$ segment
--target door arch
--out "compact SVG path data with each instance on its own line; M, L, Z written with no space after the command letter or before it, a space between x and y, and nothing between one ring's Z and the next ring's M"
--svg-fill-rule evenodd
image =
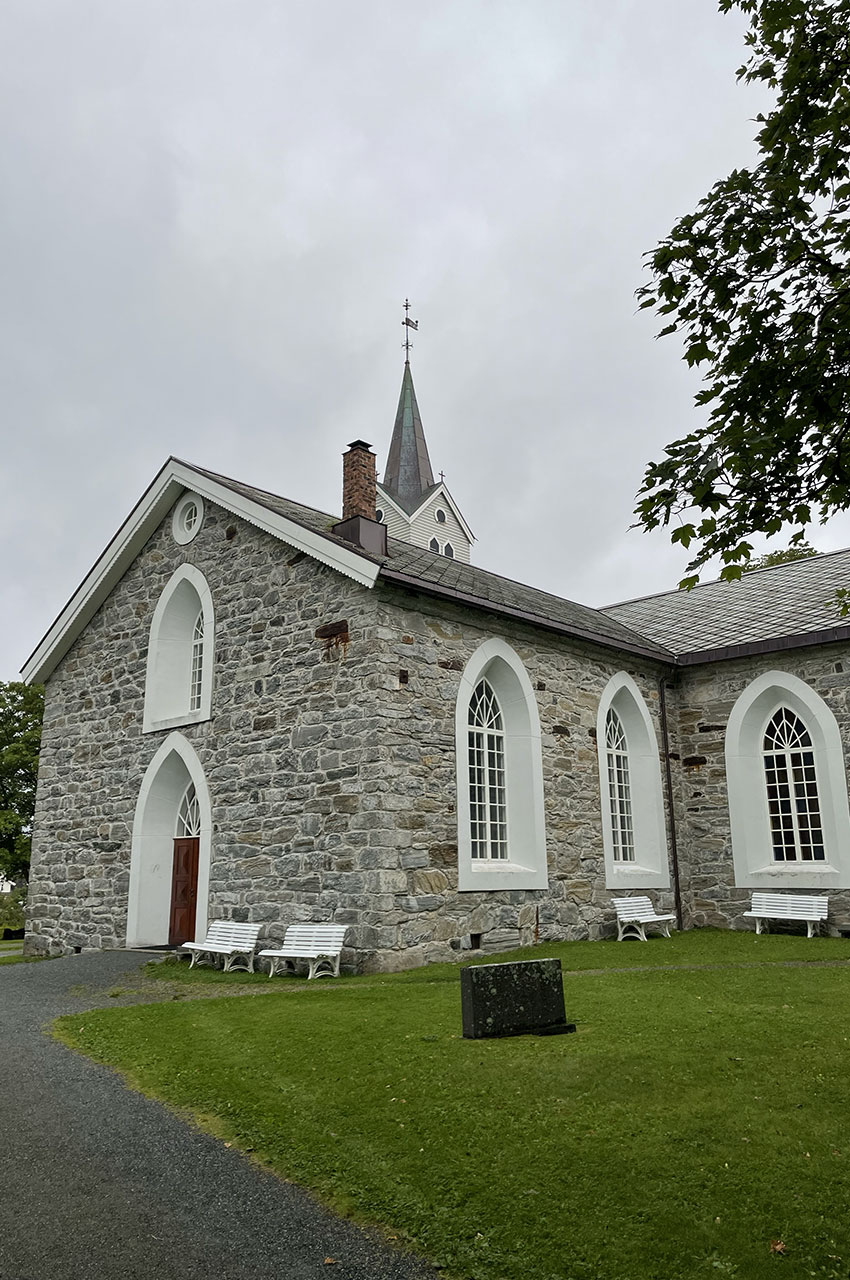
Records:
M140 790L134 817L128 902L127 947L166 945L169 941L174 873L175 845L180 808L190 784L194 785L197 808L197 893L194 936L205 936L207 926L212 822L209 793L202 767L192 746L180 733L173 731L161 745L146 771Z

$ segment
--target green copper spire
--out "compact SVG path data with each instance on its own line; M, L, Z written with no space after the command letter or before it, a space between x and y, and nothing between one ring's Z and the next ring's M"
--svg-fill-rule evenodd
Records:
M404 506L414 502L428 489L435 485L412 378L409 361L405 361L401 390L392 438L383 480L383 487L394 497L400 498Z

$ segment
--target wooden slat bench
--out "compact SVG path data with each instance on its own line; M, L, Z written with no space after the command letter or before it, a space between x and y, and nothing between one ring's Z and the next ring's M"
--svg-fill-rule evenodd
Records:
M762 932L762 924L772 920L785 920L802 921L807 924L807 937L813 937L821 922L826 922L828 911L828 896L799 895L765 892L753 892L751 910L744 913L745 918L755 918L757 935Z
M296 973L296 961L304 960L308 961L308 980L324 976L339 976L340 954L348 926L331 924L298 924L287 927L282 946L275 949L265 949L259 953L259 958L269 960L269 978L275 976L281 966L283 972Z
M221 958L225 972L240 969L254 973L254 961L261 925L229 921L215 921L210 924L206 938L202 941L186 942L181 949L191 951L190 968L197 964L209 963L214 966Z
M665 937L670 937L670 925L675 919L675 915L657 915L648 896L635 896L627 898L612 899L617 915L618 941L631 936L647 941L645 930L646 926L658 926Z

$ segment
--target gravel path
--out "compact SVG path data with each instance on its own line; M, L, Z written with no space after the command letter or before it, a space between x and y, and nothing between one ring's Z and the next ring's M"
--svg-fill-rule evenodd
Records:
M436 1273L419 1260L404 1256L318 1206L305 1192L260 1170L239 1152L190 1127L159 1104L129 1090L116 1075L66 1049L44 1032L55 1016L113 1004L105 991L129 980L150 956L141 953L103 952L38 963L0 966L0 1280L257 1280L433 1280Z

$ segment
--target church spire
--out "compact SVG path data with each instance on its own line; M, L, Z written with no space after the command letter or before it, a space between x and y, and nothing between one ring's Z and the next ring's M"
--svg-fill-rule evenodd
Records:
M409 360L409 328L418 329L418 322L410 320L407 314L402 324L408 328L405 337L405 362L400 397L383 482L384 489L407 504L415 501L428 489L435 485L412 378ZM406 299L404 311L409 312L409 304Z

